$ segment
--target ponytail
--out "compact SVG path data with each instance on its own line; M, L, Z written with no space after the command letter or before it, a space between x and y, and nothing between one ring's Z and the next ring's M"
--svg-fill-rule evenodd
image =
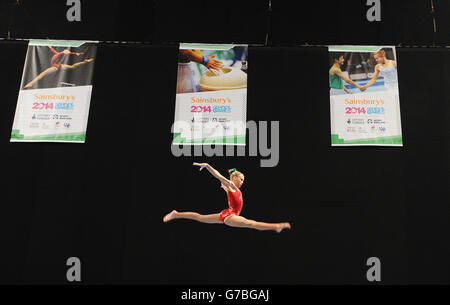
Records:
M228 170L230 176L235 172L238 170L235 168L231 169Z
M229 169L228 172L231 180L234 176L240 175L244 175L240 172L236 170L238 169L234 168L233 169Z

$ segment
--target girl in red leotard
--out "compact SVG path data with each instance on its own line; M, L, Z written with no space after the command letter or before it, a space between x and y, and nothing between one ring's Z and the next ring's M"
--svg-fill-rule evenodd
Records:
M227 193L229 207L216 214L202 215L195 212L179 212L175 210L166 215L163 219L164 223L176 219L189 219L211 224L216 223L222 223L234 227L251 228L259 230L273 230L279 233L284 229L290 229L291 227L288 222L278 223L268 223L251 220L240 216L243 204L242 194L240 189L244 181L244 175L235 169L230 170L230 179L226 179L216 170L207 163L192 163L196 166L199 166L201 171L204 167L215 177L221 182L221 186Z
M24 86L24 90L25 89L32 87L34 83L41 79L45 76L49 74L53 73L61 69L73 69L80 65L91 62L95 59L90 58L72 65L62 64L63 57L66 55L76 55L78 56L84 53L72 52L66 49L61 52L57 52L53 47L49 46L49 48L54 54L51 59L51 67L48 68L41 73L35 78L30 82Z

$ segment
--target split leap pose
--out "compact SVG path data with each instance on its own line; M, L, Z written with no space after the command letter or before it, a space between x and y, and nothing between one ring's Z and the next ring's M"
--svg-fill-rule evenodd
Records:
M240 189L244 181L244 175L235 169L229 169L230 179L226 179L216 170L207 163L193 163L194 166L199 166L201 171L204 167L216 178L221 182L221 187L227 192L229 208L221 211L220 213L204 215L194 212L179 212L175 210L166 215L163 219L164 222L168 222L175 219L189 219L210 224L223 223L229 226L245 228L251 228L259 230L273 230L279 233L284 229L290 229L291 225L287 222L279 223L268 223L255 221L239 216L241 212L243 204L242 194Z

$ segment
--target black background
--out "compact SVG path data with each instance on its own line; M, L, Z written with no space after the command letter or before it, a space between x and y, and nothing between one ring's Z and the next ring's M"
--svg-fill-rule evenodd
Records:
M401 0L381 1L381 22L369 22L366 17L366 12L371 7L366 5L366 1L358 0L347 0L343 1L303 1L300 8L295 1L273 1L272 9L272 40L274 44L291 44L295 43L324 45L331 44L373 44L378 45L388 44L413 46L420 45L447 45L450 40L450 2L443 0L434 0L436 12L437 34L433 34L433 24L431 10L431 1L417 0Z
M0 33L4 38L8 29L12 38L39 38L108 41L112 40L138 42L168 43L189 42L270 44L278 46L298 44L316 44L320 45L335 44L389 44L409 46L435 45L446 46L450 40L450 2L445 0L434 0L437 33L433 34L433 25L430 0L381 0L381 22L369 22L366 18L366 13L369 8L365 0L315 1L285 1L273 0L269 11L268 0L188 1L166 0L143 0L81 1L81 22L68 22L66 18L68 7L65 1L43 0L38 1L26 0L2 0L0 6L3 16L0 22Z
M0 147L4 177L0 210L0 283L66 283L66 259L74 255L82 260L82 283L210 284L366 284L367 257L378 256L382 263L382 284L450 284L450 271L448 234L450 230L449 182L450 178L449 77L450 51L444 48L397 48L404 147L330 147L330 131L327 48L314 47L249 47L248 110L247 119L257 121L280 121L280 162L276 168L260 168L260 157L173 157L170 149L175 97L178 45L164 43L170 40L201 42L204 32L195 30L198 36L181 27L180 35L155 25L156 31L146 36L160 43L154 45L101 43L98 48L86 144L26 143L9 143L10 136L27 46L26 42L5 41L0 44L0 57L3 109L0 113ZM236 167L245 174L243 216L262 221L290 221L294 228L281 234L203 224L181 220L163 225L162 217L174 208L180 211L193 210L203 213L215 213L226 207L226 195L212 176L193 167L192 161L208 162L224 174L227 168ZM307 32L298 27L302 18L290 19L289 42L276 28L275 7L273 3L271 37L273 42L291 44L311 40L295 35L310 35L322 45L333 39L321 39L326 33L310 25ZM52 27L58 31L49 38L92 38L102 40L128 34L115 23L119 30L103 32L101 26L88 37L83 30ZM406 39L417 37L414 45L433 40L425 30L419 36L386 36L380 32L379 42L411 43ZM248 26L240 38L264 41L263 26ZM24 24L13 31L25 37L50 28ZM229 43L229 33L218 30L214 39ZM374 43L356 36L351 36L360 43ZM247 14L249 23L258 15ZM438 37L445 40L445 31Z
M186 42L228 42L263 43L266 35L268 14L266 1L258 0L250 0L246 1L232 0L225 2L209 1L143 0L81 1L81 22L67 22L66 13L69 8L65 1L43 0L38 1L22 0L17 4L15 0L0 0L6 8L7 17L0 21L10 32L12 38L22 39L35 38L86 40L96 40L107 41L114 40L134 42L149 42L168 43L181 41Z
M4 19L10 32L11 38L18 38L22 39L37 38L84 40L124 40L131 41L150 40L152 31L153 9L152 1L140 1L136 0L124 1L117 0L105 1L81 1L81 22L69 22L66 17L66 13L71 6L67 6L65 1L43 0L39 1L27 0L20 0L18 4L15 0L1 0L8 9L7 13L8 17Z
M66 258L77 255L82 260L84 283L221 284L302 284L365 283L365 260L373 255L381 258L383 283L449 283L448 242L449 218L449 110L448 67L450 55L446 49L422 50L398 48L399 79L404 143L404 148L376 147L331 148L329 135L328 56L326 48L249 48L248 120L280 121L280 162L276 168L259 168L260 157L173 157L170 148L175 95L177 46L121 46L104 44L99 46L86 144L9 143L26 43L2 43L1 56L4 108L1 119L1 146L5 176L0 225L2 252L0 281L4 283L65 283ZM264 221L291 221L293 230L279 234L196 223L182 220L163 225L162 216L174 208L180 211L193 210L203 213L216 213L226 206L226 198L218 182L206 172L200 172L191 165L192 161L207 161L223 173L227 168L236 167L245 173L243 216ZM158 62L146 61L139 66L129 65L129 56L160 58ZM111 73L111 61L121 73ZM428 64L417 64L424 59Z

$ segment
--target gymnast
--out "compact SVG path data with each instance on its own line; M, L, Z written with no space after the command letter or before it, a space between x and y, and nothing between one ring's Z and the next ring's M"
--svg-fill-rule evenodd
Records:
M353 85L363 91L367 89L352 80L348 77L341 71L341 67L345 61L344 57L342 53L333 52L332 56L333 60L333 64L329 71L330 95L341 95L346 93L349 94L354 94L350 90L346 88L343 82L344 81L349 84Z
M260 222L244 218L240 215L243 205L242 194L240 190L244 182L244 175L235 169L229 169L230 179L226 179L216 170L207 163L194 163L192 165L200 167L200 171L205 168L216 178L221 182L221 186L227 193L229 207L221 211L220 213L204 215L194 212L179 212L174 210L168 214L163 218L163 222L168 222L175 219L189 219L210 224L218 224L223 223L231 227L250 228L260 230L273 230L279 233L284 229L290 229L291 225L287 222L279 223L270 223Z

